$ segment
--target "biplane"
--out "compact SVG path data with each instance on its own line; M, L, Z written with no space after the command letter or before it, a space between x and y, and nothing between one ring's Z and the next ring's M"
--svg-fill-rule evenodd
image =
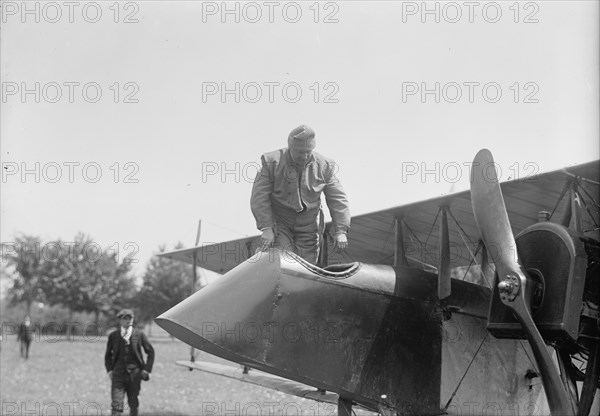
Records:
M191 346L243 366L223 366L215 363L179 362L185 366L219 374L312 399L336 403L339 415L350 415L354 405L386 415L492 414L510 415L533 414L572 415L598 414L598 388L600 368L600 207L598 200L600 181L600 161L596 161L500 184L497 178L491 153L484 149L474 157L470 190L354 217L346 252L333 251L326 227L318 265L313 265L294 254L276 249L255 253L259 236L174 251L160 254L224 274L156 319L157 325Z

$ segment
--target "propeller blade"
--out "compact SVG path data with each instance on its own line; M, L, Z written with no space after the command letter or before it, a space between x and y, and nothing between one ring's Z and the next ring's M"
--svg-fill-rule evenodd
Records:
M490 261L494 262L500 274L510 271L519 270L518 258L514 236L512 232L501 190L497 177L495 166L492 155L489 150L483 149L477 153L473 162L471 181L471 199L475 219L490 257Z
M545 391L550 409L552 415L575 415L577 411L576 406L569 398L553 361L548 352L546 345L529 312L529 309L525 302L523 293L524 286L514 301L508 302L502 302L511 309L523 327L537 363L541 372L542 383Z
M492 260L495 264L499 282L498 287L501 299L504 305L511 309L523 328L542 374L542 380L552 415L574 415L576 410L568 397L557 370L549 354L544 341L530 313L530 304L526 301L527 287L527 275L520 265L518 259L516 243L511 228L491 152L486 149L481 149L474 158L471 180L471 198L474 215L483 240Z

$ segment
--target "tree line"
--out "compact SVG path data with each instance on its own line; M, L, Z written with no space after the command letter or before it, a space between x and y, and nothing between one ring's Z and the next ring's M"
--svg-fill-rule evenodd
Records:
M153 256L147 265L140 282L132 271L132 263L127 259L119 259L119 253L109 249L102 249L87 235L79 233L72 242L57 240L46 244L36 235L19 235L10 243L2 243L2 277L7 288L5 299L11 307L23 303L28 316L35 303L51 306L60 305L67 309L71 315L75 312L91 313L97 325L102 316L112 320L119 309L126 308L135 308L138 323L146 323L190 295L192 282L192 266L162 257ZM179 243L175 248L183 248ZM159 247L159 251L164 251L164 247Z

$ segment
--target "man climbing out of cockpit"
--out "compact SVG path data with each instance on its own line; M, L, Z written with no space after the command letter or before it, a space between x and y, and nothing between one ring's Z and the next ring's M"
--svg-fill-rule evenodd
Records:
M251 199L251 209L257 223L257 228L262 231L260 250L265 250L272 246L292 251L314 265L318 259L320 238L322 227L321 195L323 192L332 220L332 231L335 247L341 251L348 246L347 235L351 218L348 199L336 175L337 165L333 160L314 152L316 144L314 131L309 126L301 125L290 132L288 139L288 147L264 154L261 156L262 167L254 182Z

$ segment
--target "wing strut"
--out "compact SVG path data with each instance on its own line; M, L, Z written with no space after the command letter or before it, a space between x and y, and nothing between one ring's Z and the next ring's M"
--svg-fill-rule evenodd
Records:
M451 291L450 258L449 237L447 213L447 207L444 206L439 208L442 215L440 225L440 245L438 271L438 297L441 301L451 295Z
M337 411L338 416L352 416L353 414L352 406L353 406L352 400L344 398L340 396L338 399L338 413Z
M193 252L193 271L192 278L191 295L195 292L197 281L197 257L198 251ZM200 218L198 225L196 240L194 247L197 247L199 243L201 232L201 220ZM190 352L190 362L195 362L195 351L194 347L191 347ZM188 371L192 371L191 367Z
M395 238L394 257L394 266L400 266L398 265L408 266L408 262L406 256L406 251L404 243L403 230L403 218L400 216L394 219Z

